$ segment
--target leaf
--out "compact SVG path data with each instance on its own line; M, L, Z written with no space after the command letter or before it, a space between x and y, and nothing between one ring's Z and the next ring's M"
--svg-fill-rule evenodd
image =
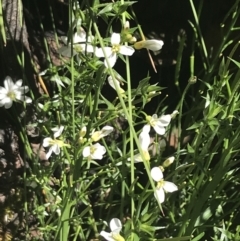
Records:
M210 120L208 119L207 121L209 126L211 130L213 130L217 127L215 126L219 126L219 121L215 118L211 119Z
M116 10L115 10L118 15L120 15L126 11L128 7L134 4L135 3L137 2L135 1L131 1L127 2L123 2L125 3L120 5L118 3L117 5L119 6L116 6Z
M229 57L227 58L230 59L233 63L237 65L238 68L240 68L240 62L238 62L235 60Z
M195 153L195 151L188 142L187 147L188 153Z
M214 106L210 112L212 113L209 113L209 118L212 118L219 114L223 109L223 107L222 106L219 106L215 108Z
M187 130L191 130L196 129L202 126L204 124L201 122L199 123L194 123L193 125L186 129Z
M199 240L204 236L205 232L203 232L201 233L193 239L190 241L198 241Z
M147 204L143 210L142 209L141 215L144 215L148 212L149 204L148 202Z
M99 15L112 11L113 7L113 3L110 3L106 5L103 9L99 11L98 15Z

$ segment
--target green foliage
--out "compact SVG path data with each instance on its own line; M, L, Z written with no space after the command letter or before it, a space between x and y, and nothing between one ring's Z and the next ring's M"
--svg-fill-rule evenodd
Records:
M118 73L114 68L107 68L101 60L92 52L87 52L87 47L82 51L73 51L74 42L73 33L84 28L87 35L92 36L93 48L108 46L111 34L115 31L111 25L114 20L122 24L122 36L126 36L125 22L132 17L127 11L134 1L119 1L101 4L97 1L91 6L82 7L69 5L72 19L69 28L69 45L59 51L63 55L64 65L58 68L50 66L43 76L48 77L52 84L53 90L50 96L46 94L34 100L37 119L32 125L39 130L41 137L51 137L60 146L61 152L56 155L52 153L48 165L43 166L36 155L31 150L24 125L21 126L20 138L25 144L26 158L31 159L31 165L23 177L25 196L25 212L30 213L37 217L37 228L41 234L39 240L88 240L99 239L99 235L102 230L111 231L107 225L113 217L122 220L123 228L120 234L125 240L179 241L188 240L240 240L239 214L240 198L239 194L240 136L239 114L240 104L240 63L233 58L239 44L233 46L231 35L240 12L236 2L226 15L232 18L224 30L225 36L215 52L215 56L209 56L201 30L200 20L202 1L198 13L193 1L189 0L194 19L191 23L195 36L195 47L200 49L203 73L196 83L198 91L192 97L192 105L185 102L196 78L193 67L190 67L190 80L180 97L178 106L179 114L169 125L164 125L170 135L173 128L178 129L177 144L172 153L164 152L159 143L168 135L160 138L155 134L151 136L153 140L150 149L156 144L158 152L150 151L150 162L146 157L145 151L142 147L139 136L149 114L145 108L152 98L159 96L164 88L155 83L151 85L149 76L139 81L136 88L132 88L130 57L121 54L117 61L124 61L126 66L125 73ZM178 191L166 194L165 202L160 204L153 195L160 183L155 184L150 172L151 168L161 165L170 155L175 157L175 161L164 170L165 180L174 182L178 187ZM101 143L106 151L101 159L83 155L88 147L93 148L96 143ZM182 55L184 51L184 38L180 43L175 79L177 86L179 81ZM93 140L93 133L100 130L105 126L112 126L114 131L96 141ZM106 36L101 35L97 26L98 17L108 24ZM109 76L112 77L115 89L111 89L111 97L107 96L105 90ZM161 116L167 105L164 99L156 106L157 114ZM54 139L51 128L65 126L62 134ZM143 163L133 163L138 152ZM233 48L229 55L225 57L226 46ZM142 31L134 27L127 32L132 36L135 30ZM191 66L194 66L194 53L191 57ZM32 196L32 201L27 196L30 189ZM118 82L124 92L117 86Z

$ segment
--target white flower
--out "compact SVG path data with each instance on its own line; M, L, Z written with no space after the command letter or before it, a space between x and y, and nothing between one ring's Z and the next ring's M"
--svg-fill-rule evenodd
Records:
M174 183L166 181L164 181L163 176L163 174L160 168L159 167L155 167L151 169L151 176L155 182L156 181L158 183L156 188L155 195L156 199L161 203L163 203L165 199L165 192L169 192L171 193L178 190L178 188Z
M136 49L140 49L145 48L153 51L157 51L161 49L163 45L164 44L162 40L157 40L151 39L153 40L146 40L137 42L134 44L134 48Z
M94 47L90 44L85 43L87 42L91 42L92 39L90 38L87 39L86 36L86 32L81 28L78 32L74 33L73 38L73 49L75 50L74 54L79 53L77 52L82 52L93 53L94 51ZM62 49L65 51L61 51L60 49L60 53L66 56L70 56L71 54L71 48L68 43L68 39L65 35L65 37L62 37L62 41L66 44L64 45L68 45L68 46L67 50L66 47Z
M158 118L157 115L158 114L154 114L151 118L151 116L147 116L147 118L146 118L149 124L153 127L157 134L158 133L160 135L164 135L166 130L165 129L170 123L171 119L171 115L162 115L162 116Z
M95 142L108 135L112 132L114 128L110 126L104 126L100 131L96 131L96 133L94 130L91 136L91 139Z
M126 240L120 235L121 228L122 230L122 225L120 220L116 218L113 218L110 222L110 227L111 231L110 233L103 231L100 232L100 235L104 237L107 241L122 241Z
M54 139L50 138L51 137L44 138L43 143L43 147L48 147L50 146L48 153L47 152L46 156L47 160L51 155L53 151L56 155L58 155L60 154L60 148L64 146L68 146L70 145L66 144L61 140L55 139L61 135L64 128L65 127L62 126L58 127L52 128L52 130L54 133Z
M144 157L144 159L148 161L150 160L150 156L148 151L148 147L149 147L151 141L149 133L150 129L150 127L149 125L145 125L142 130L142 131L139 136L139 141L140 147L143 153ZM143 159L140 153L139 153L134 156L134 163L143 162ZM128 158L128 162L129 161L132 159Z
M83 157L87 158L91 160L91 159L100 160L104 157L103 156L106 152L106 151L105 147L101 145L98 143L95 144L90 146L85 147L83 150Z
M29 89L27 86L23 86L22 88L22 80L19 80L14 83L11 78L12 77L7 76L4 81L4 87L0 87L0 107L4 106L7 110L8 109L12 106L14 100L15 101L26 101L26 103L30 103L32 102L31 98L23 95L29 91Z
M104 47L104 51L104 53L102 48L100 48L96 49L95 53L97 57L101 58L101 57L107 57L110 66L108 66L106 59L105 59L104 63L107 68L110 67L112 67L115 65L117 58L117 53L119 53L123 55L130 56L134 53L135 50L131 47L130 46L120 45L121 38L119 33L113 33L111 37L111 43L112 47ZM104 54L105 51L106 55L106 56Z
M125 90L120 87L120 82L116 79L115 78L116 87L115 87L114 82L112 76L109 76L108 78L108 82L111 87L112 87L115 91L117 86L118 90L119 89L120 94L124 94L125 92Z

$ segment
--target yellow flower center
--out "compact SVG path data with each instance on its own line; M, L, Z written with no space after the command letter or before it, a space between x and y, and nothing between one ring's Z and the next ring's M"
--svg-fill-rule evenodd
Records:
M74 50L77 52L83 52L84 50L81 45L76 44L75 46L74 44Z
M158 120L151 117L153 116L147 116L146 119L149 124L153 127L156 125L157 121Z
M16 95L13 91L9 91L7 94L7 95L11 100L15 101L16 99Z
M112 233L112 238L116 241L125 241L125 240L120 234Z
M164 185L164 180L162 179L157 183L157 187L156 188L158 189L163 187Z
M120 45L113 45L112 48L112 52L114 53L118 53L120 50Z
M95 152L97 148L95 146L91 146L90 149L90 153L93 154L95 153L93 152Z
M60 147L66 146L69 147L71 146L69 144L65 144L62 140L54 139L53 139L49 141L49 143L51 146L56 144Z

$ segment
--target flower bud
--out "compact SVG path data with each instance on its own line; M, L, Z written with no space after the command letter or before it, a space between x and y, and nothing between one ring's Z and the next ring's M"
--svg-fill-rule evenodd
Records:
M171 115L171 117L173 120L176 116L177 115L180 113L176 110L175 109Z
M132 44L136 42L138 40L134 37L132 37L128 42Z
M124 25L124 29L126 30L130 28L130 25L129 21L126 21Z
M83 137L85 136L87 131L86 126L82 127L82 128L79 133L79 137L80 135L79 139L79 143L81 143L81 144L85 142L86 140L87 139Z
M81 136L79 137L83 137L87 134L86 133L87 130L85 125L84 128L83 126L79 134Z
M169 166L174 162L175 158L176 157L172 156L170 157L163 162L163 167L165 168Z
M134 46L135 49L139 49L146 48L153 51L157 51L161 49L164 43L162 43L164 42L160 40L156 40L152 39L154 40L148 40L140 41L135 43Z
M195 84L197 81L197 77L195 76L193 76L189 78L188 82L191 84Z

